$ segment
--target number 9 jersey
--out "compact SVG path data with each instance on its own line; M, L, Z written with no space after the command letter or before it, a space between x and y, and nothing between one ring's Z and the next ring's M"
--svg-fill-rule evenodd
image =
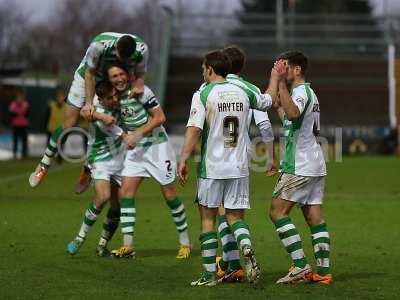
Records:
M200 162L198 166L198 177L202 178L219 179L240 178L249 176L248 165L248 151L250 146L248 140L248 124L247 120L250 109L266 110L270 106L271 100L270 96L266 94L257 94L246 88L227 81L213 82L194 94L192 100L190 115L187 127L196 127L202 129L201 156Z

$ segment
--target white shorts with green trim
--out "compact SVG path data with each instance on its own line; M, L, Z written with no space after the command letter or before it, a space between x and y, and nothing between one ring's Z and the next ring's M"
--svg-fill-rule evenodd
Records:
M136 146L138 147L127 151L123 167L122 174L123 177L136 177L153 178L164 186L173 183L176 177L176 157L175 152L169 142L164 142L159 144L154 144L149 147Z
M94 180L104 180L108 181L113 182L120 186L122 181L122 177L121 173L123 167L124 153L115 156L109 160L99 161L89 164L89 167L91 171L91 175Z
M214 179L200 178L198 179L197 196L197 200L200 205L211 208L217 208L222 205L228 209L250 209L249 192L249 177L241 177L243 178L221 179Z
M323 203L324 190L325 186L325 176L313 177L295 175L286 173L282 173L279 178L275 186L273 193L273 198L279 198L290 201L298 203L300 205L319 205Z
M74 76L74 78L71 85L67 99L67 103L73 106L78 108L82 108L84 106L85 102L85 83L84 78L83 78L76 72Z

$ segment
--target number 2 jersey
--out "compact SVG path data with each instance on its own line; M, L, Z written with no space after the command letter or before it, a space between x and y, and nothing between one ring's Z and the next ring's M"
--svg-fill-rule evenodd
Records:
M196 127L202 129L201 156L200 162L198 166L198 177L214 179L224 179L245 177L249 175L248 162L248 115L251 108L262 110L269 108L271 101L269 95L257 95L248 89L239 85L226 81L209 83L207 86L193 95L191 109L187 127Z
M317 97L311 88L309 83L305 83L297 86L291 91L291 98L300 111L300 116L295 120L290 121L285 117L283 122L284 130L284 135L286 138L285 153L280 165L281 172L297 175L315 177L327 175L325 162L322 150L316 139L315 131L319 131L319 103Z

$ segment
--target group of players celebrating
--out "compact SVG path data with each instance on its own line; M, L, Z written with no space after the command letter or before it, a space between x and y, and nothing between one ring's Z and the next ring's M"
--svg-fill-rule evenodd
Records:
M167 119L153 92L144 84L148 55L147 45L136 35L105 32L94 38L76 72L67 99L67 108L63 124L52 134L41 162L29 178L30 185L36 188L43 180L58 149L58 141L63 131L76 125L79 115L90 121L90 135L88 156L77 187L80 193L94 180L95 196L86 211L78 234L67 246L67 251L74 256L84 243L88 233L107 202L110 204L96 251L102 257L131 258L135 256L134 239L136 214L135 196L143 179L151 177L157 181L177 229L179 242L178 259L190 258L191 247L184 205L177 194L175 183L177 174L182 185L186 184L189 172L187 161L201 139L201 152L198 167L197 194L196 199L201 219L201 232L200 237L203 272L199 279L191 282L191 286L215 286L218 282L259 281L261 272L251 240L249 227L244 219L245 210L250 208L249 193L249 155L250 149L249 126L253 117L270 157L274 157L272 128L266 110L274 107L281 118L286 139L285 152L281 158L280 175L273 192L270 215L280 239L292 260L288 273L276 283L314 282L329 285L332 281L329 258L330 239L322 213L322 208L326 171L324 157L316 138L319 130L319 105L317 97L305 79L308 61L302 52L290 51L279 55L271 71L267 90L263 93L254 85L239 77L246 60L242 50L235 46L209 52L204 57L202 66L204 83L193 96L184 142L178 164L163 124ZM295 204L300 206L310 230L317 270L312 270L305 257L300 235L288 215ZM110 252L107 245L120 224L124 245ZM267 176L276 174L276 166L273 160L267 163ZM222 245L222 257L217 257L218 234ZM241 253L245 266L240 263ZM215 230L218 215L218 226Z

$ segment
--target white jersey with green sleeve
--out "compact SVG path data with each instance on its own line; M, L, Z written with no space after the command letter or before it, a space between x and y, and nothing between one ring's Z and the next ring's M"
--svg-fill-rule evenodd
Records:
M115 131L113 127L108 127L100 121L94 121L89 124L89 133L90 137L88 143L89 148L88 155L87 159L89 164L102 161L107 161L119 155L124 151L122 145L122 140L120 136ZM106 108L99 103L95 103L95 111L97 112L111 115L118 119L118 110L110 110Z
M290 121L285 117L283 121L284 131L286 138L285 153L280 166L281 172L297 175L313 177L324 176L327 174L323 152L314 135L314 128L319 128L319 124L314 124L319 121L319 103L316 95L311 88L309 83L305 83L297 86L291 91L291 98L300 111L300 115L298 119ZM318 118L315 117L318 113Z
M189 120L186 127L197 127L202 129L201 160L198 166L198 177L203 178L218 179L241 178L249 175L248 166L248 124L247 120L250 108L266 110L268 106L268 102L265 98L257 97L249 90L226 81L209 83L203 90L197 92L193 95Z
M256 125L259 129L262 136L264 142L270 142L274 140L274 136L270 120L267 111L261 111L254 109L250 109L249 112L247 121L249 127L253 118ZM249 90L254 93L256 97L265 97L268 104L268 110L272 105L272 99L269 95L265 94L261 94L260 89L255 85L245 80L241 77L235 74L228 74L226 78L227 81ZM204 83L200 86L199 91L200 91L206 87L208 83ZM250 137L247 138L250 139Z
M151 89L145 85L143 94L138 97L131 97L131 90L128 90L120 96L121 125L124 131L133 132L148 122L150 115L147 111L160 105ZM154 144L160 144L168 141L168 137L166 131L162 125L156 128L149 134L141 139L136 146L149 147Z
M105 32L96 36L92 41L86 52L86 53L76 72L78 74L83 78L86 70L88 67L96 70L96 80L99 81L104 79L104 72L106 65L117 61L116 50L116 43L121 36L128 35L134 38L136 42L136 50L128 62L123 63L129 72L130 74L143 73L147 72L148 47L140 37L130 34L110 32Z

